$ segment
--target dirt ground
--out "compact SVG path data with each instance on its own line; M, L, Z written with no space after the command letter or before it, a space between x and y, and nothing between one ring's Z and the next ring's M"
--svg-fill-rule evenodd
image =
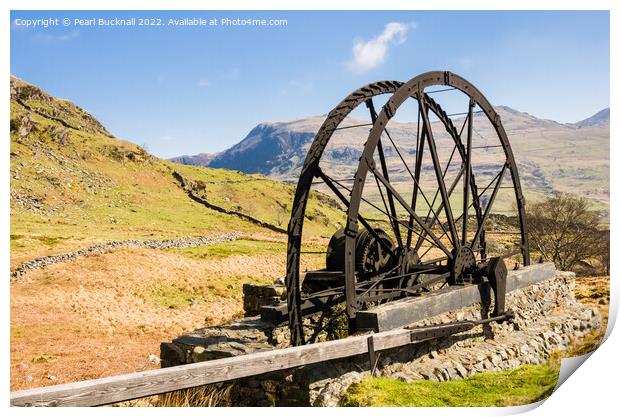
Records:
M100 255L89 256L67 263L54 265L28 273L25 281L11 284L11 391L150 369L160 367L149 360L149 354L159 355L159 344L197 327L224 322L242 314L242 286L244 282L270 283L285 272L285 254L252 256L242 255L211 259L194 259L175 253L144 249L127 249Z

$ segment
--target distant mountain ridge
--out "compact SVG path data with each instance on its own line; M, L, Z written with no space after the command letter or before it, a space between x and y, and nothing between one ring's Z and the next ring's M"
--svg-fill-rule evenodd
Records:
M526 190L543 195L555 191L572 191L593 198L604 206L608 205L609 181L609 108L602 110L594 115L576 123L561 123L552 120L542 119L506 106L495 106L509 137ZM252 129L243 140L226 150L215 154L203 154L177 157L171 160L180 163L238 170L245 173L257 173L288 182L296 182L311 142L324 120L324 115L285 122L263 123ZM357 164L368 127L341 130L335 134L324 154L321 162L322 166L333 172L353 169ZM414 123L404 123L391 120L390 125L391 136L414 137L418 126ZM494 134L490 125L484 125L483 115L478 114L476 118L477 122L476 136L492 138ZM493 164L496 159L489 150L482 149L485 164ZM340 126L349 126L366 122L348 118ZM403 152L416 153L410 145L405 145ZM462 123L462 119L455 119L455 124ZM437 132L442 131L443 127L437 126ZM386 152L392 152L388 145Z
M598 112L592 116L576 123L575 124L576 126L581 128L586 127L609 127L610 121L610 108L608 107Z
M209 166L210 161L219 154L217 153L210 154L208 153L201 153L194 155L184 155L176 157L170 158L171 161L187 165L200 166Z
M253 128L240 142L221 152L215 153L201 153L194 155L186 155L170 158L171 161L188 165L233 169L246 173L257 173L281 178L283 173L295 168L295 164L302 163L306 153L300 151L307 148L313 139L324 120L324 116L315 116L307 118L283 122L262 123ZM505 106L500 105L495 108L501 116L506 132L525 127L543 129L568 129L597 127L608 128L610 121L610 108L606 108L587 118L575 123L562 123L547 119L541 119L527 113ZM364 123L354 119L347 119L342 125L349 125ZM346 151L341 153L346 156ZM416 124L410 124L413 128Z

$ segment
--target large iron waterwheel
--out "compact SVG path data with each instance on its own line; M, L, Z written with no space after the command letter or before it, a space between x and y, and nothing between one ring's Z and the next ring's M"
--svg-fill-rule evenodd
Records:
M484 96L469 82L450 72L436 71L420 75L405 83L390 81L377 82L356 90L331 111L317 134L305 160L296 191L289 228L286 286L289 324L292 344L304 343L302 320L304 304L313 300L345 302L350 330L355 332L355 316L358 311L373 305L429 291L435 286L465 283L489 265L486 232L498 194L504 189L513 194L520 239L518 249L524 265L530 264L525 219L525 204L511 147L499 116ZM329 245L326 270L307 275L303 295L299 271L303 222L308 197L312 187L318 180L346 209L346 220L343 228L335 233ZM324 150L335 132L352 127L341 124L348 115L362 104L367 108L369 121L367 137L360 138L361 154L355 173L349 182L331 176L320 164ZM448 92L461 96L448 101L448 106L465 105L464 110L448 114L439 103L441 95ZM415 120L415 136L394 118L401 109L407 118ZM375 107L375 100L389 96L379 111ZM477 132L484 125L491 134L484 137ZM490 157L490 149L499 151Z

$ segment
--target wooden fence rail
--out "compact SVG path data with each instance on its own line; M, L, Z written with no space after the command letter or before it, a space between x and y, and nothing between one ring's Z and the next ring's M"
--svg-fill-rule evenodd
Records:
M377 334L357 336L344 339L255 353L246 355L116 376L14 392L10 396L11 406L95 406L108 404L214 383L232 380L324 361L362 354L369 352L369 338L373 338L371 345L376 351L411 344L413 330L400 329Z

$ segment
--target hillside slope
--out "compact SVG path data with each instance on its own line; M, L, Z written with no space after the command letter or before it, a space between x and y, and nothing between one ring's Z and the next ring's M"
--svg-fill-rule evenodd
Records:
M10 211L11 243L11 268L48 254L63 260L30 270L10 283L10 377L11 391L157 368L158 345L200 325L223 323L242 314L242 285L248 282L267 284L284 275L286 267L286 235L273 230L286 228L294 187L259 175L247 175L228 170L185 166L158 159L132 143L116 139L93 117L69 101L54 98L35 86L11 77L10 165L11 185ZM301 268L316 269L324 265L324 242L338 226L339 212L330 198L314 193L308 205L314 218L307 220L307 232L321 244L305 245L311 253L302 260ZM216 237L231 231L241 232L242 237L235 241L187 248L154 249L149 247L116 246L108 251L95 251L84 256L67 257L67 253L114 240L173 239L194 236Z
M114 138L96 119L69 101L54 98L35 86L11 76L11 223L12 261L20 261L28 257L86 245L91 241L134 238L167 238L180 236L213 234L233 230L252 233L272 232L241 217L212 210L191 199L172 173L177 172L202 184L201 192L209 202L228 211L242 213L281 229L286 228L294 187L257 175L247 175L223 169L192 168L156 158L135 144ZM308 222L310 232L328 237L337 226L334 220L339 213L329 199L318 200L313 196L310 207L320 215Z

